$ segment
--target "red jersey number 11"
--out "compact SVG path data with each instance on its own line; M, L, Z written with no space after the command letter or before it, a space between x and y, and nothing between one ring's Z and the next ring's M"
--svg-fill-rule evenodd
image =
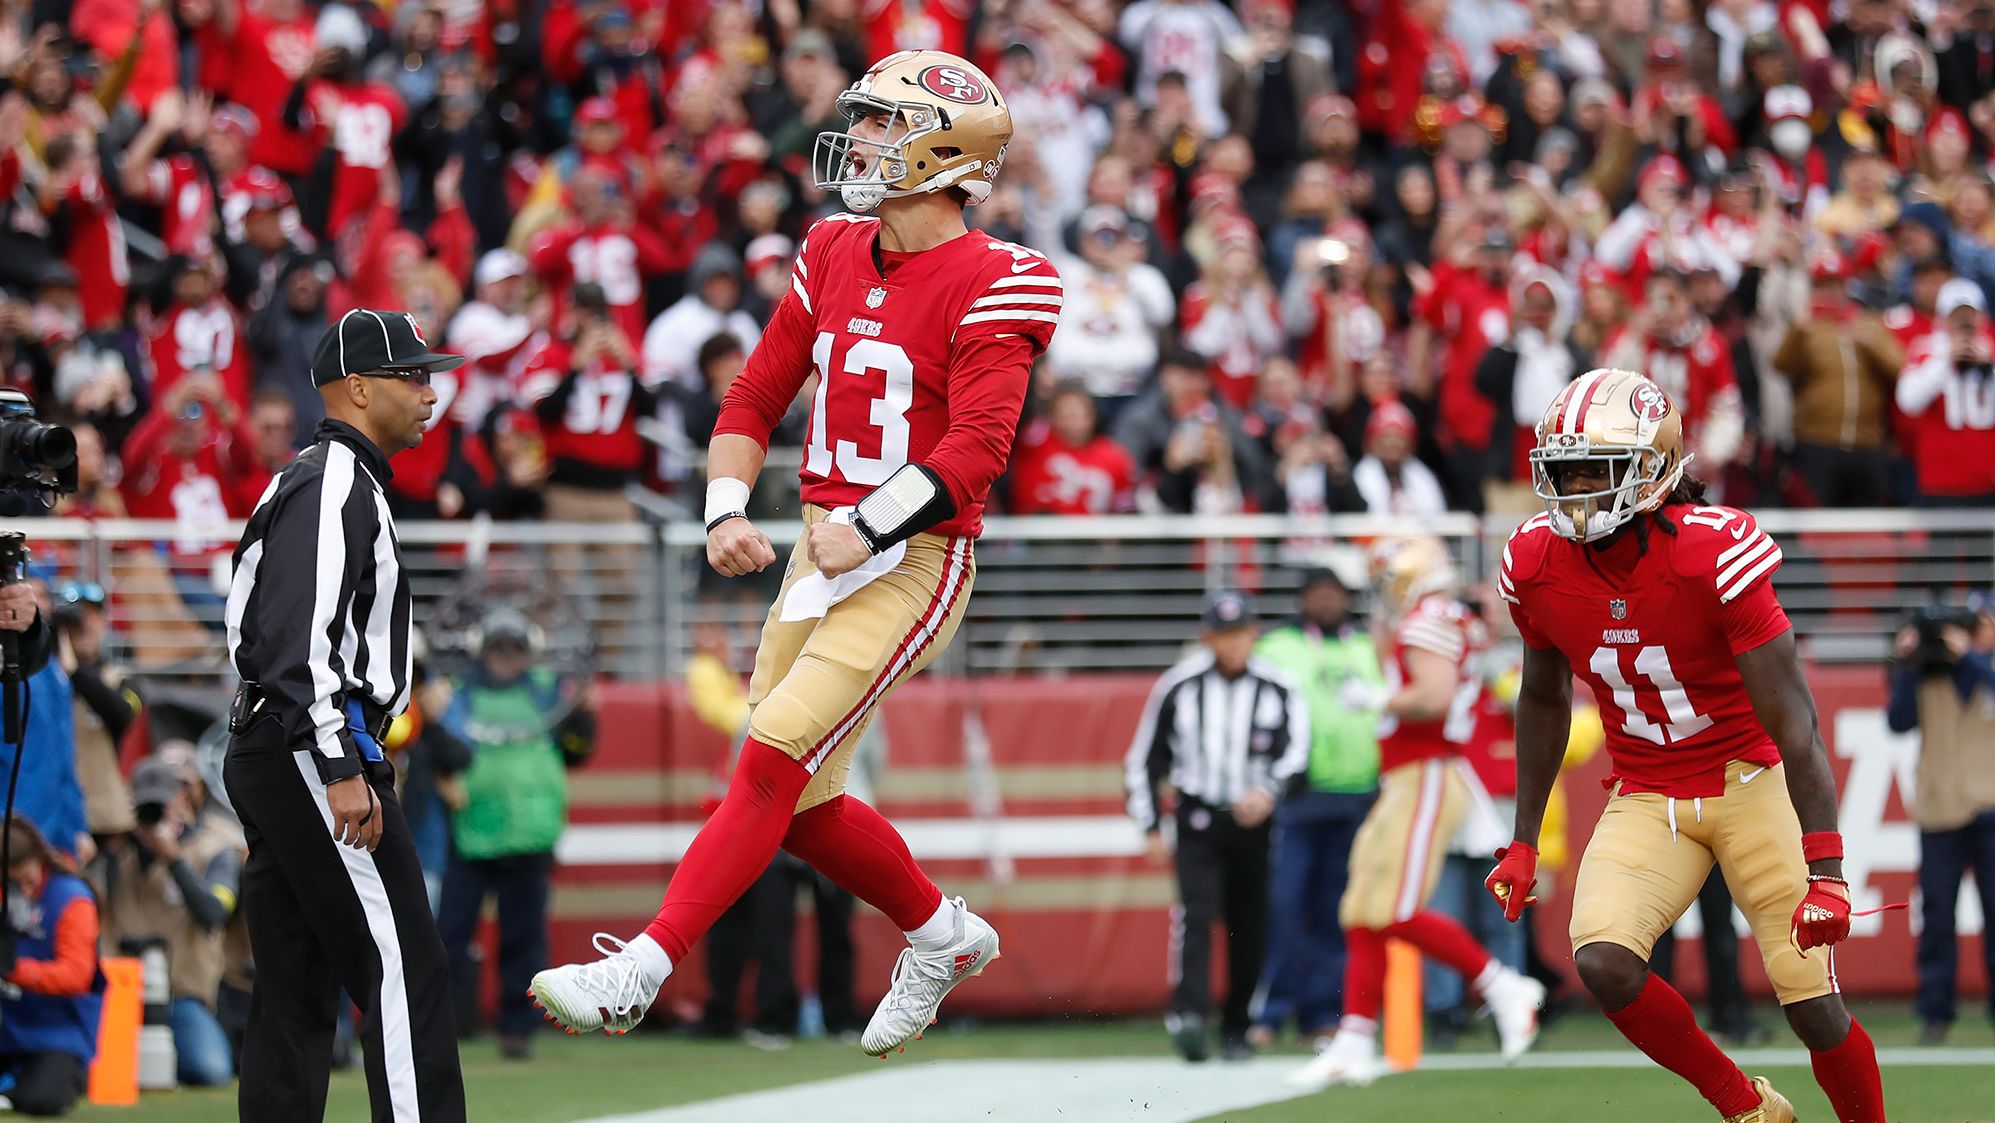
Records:
M1633 678L1623 672L1621 656L1625 648L1602 646L1589 659L1589 669L1611 688L1614 703L1622 715L1622 727L1627 734L1660 745L1679 743L1713 725L1711 718L1696 711L1671 667L1666 650L1658 645L1634 650ZM1638 691L1669 716L1668 722L1659 725L1643 712L1638 699Z
M868 403L867 421L880 432L878 457L864 454L857 442L841 439L832 444L827 433L827 412L833 379L832 354L836 340L835 332L819 332L811 354L819 379L814 397L804 471L828 479L834 466L846 482L877 486L907 462L911 430L906 416L913 403L914 369L912 360L901 346L872 338L857 338L845 351L838 373L854 377L839 379L841 426L855 424L851 416L857 405L850 400L861 395Z

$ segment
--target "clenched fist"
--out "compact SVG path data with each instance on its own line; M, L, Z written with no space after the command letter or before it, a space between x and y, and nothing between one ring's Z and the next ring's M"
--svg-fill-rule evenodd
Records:
M821 574L827 578L835 578L856 569L873 556L855 529L850 524L826 522L816 523L808 528L806 546L808 558Z
M775 553L768 538L744 516L721 522L708 533L707 552L710 565L723 576L736 577L763 570L775 561Z

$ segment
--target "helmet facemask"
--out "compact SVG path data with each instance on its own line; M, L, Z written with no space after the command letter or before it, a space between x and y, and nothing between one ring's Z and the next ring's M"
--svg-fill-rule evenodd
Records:
M845 131L828 131L817 135L813 152L813 175L820 190L838 190L845 206L856 213L872 212L883 200L934 191L949 185L976 167L972 164L938 174L911 187L902 186L909 177L913 160L909 147L921 139L946 128L945 110L922 103L890 100L855 88L840 94L835 105L849 123ZM880 137L862 136L852 131L862 120L884 118L888 124ZM966 183L971 203L983 198Z
M1594 542L1609 536L1642 512L1658 508L1680 481L1689 456L1673 459L1658 449L1639 445L1605 445L1592 443L1583 433L1547 433L1530 453L1534 492L1545 504L1554 532L1576 542ZM1592 477L1605 480L1601 487L1588 487ZM1575 488L1574 477L1588 477Z

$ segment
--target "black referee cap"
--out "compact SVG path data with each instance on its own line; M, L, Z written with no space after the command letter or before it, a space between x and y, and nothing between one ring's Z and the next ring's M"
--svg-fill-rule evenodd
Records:
M316 386L336 382L348 375L386 369L426 369L432 372L452 370L466 362L464 357L433 352L421 335L413 317L406 312L354 309L344 314L321 338L316 347L310 369Z
M1253 626L1257 623L1258 617L1253 601L1246 593L1229 588L1217 590L1207 596L1201 620L1206 628L1215 631L1220 631Z

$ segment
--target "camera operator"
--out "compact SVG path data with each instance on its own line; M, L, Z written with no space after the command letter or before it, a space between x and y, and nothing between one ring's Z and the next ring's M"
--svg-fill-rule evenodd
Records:
M133 829L131 794L119 767L119 743L140 713L139 697L126 682L124 668L106 662L104 649L108 628L105 589L93 582L68 581L55 589L52 617L56 634L57 661L72 684L76 775L83 792L85 821L100 849L107 838ZM101 891L102 881L93 878L93 885Z
M1915 780L1914 816L1920 830L1919 884L1923 913L1917 948L1917 1012L1923 1024L1921 1044L1942 1043L1955 1016L1957 959L1956 904L1963 874L1972 868L1984 915L1995 918L1995 749L1995 613L1995 601L1978 594L1968 612L1954 612L1935 606L1924 610L1896 636L1887 718L1893 732L1923 732ZM1983 950L1990 977L1995 977L1995 941L1984 937ZM1995 998L1990 999L1990 1015L1995 1019Z
M25 583L0 584L0 631L16 634L22 676L26 679L38 673L47 665L54 650L54 633L40 614L37 593Z
M189 768L157 754L141 763L132 776L134 829L107 848L103 912L106 944L113 948L158 941L166 946L171 994L170 1017L181 1085L220 1086L233 1079L233 1059L228 1040L214 1012L226 961L224 936L236 907L246 843L240 828L208 800L205 787Z
M11 893L4 931L0 931L0 972L8 986L0 1000L0 1067L14 1082L6 1095L15 1113L49 1117L67 1113L85 1089L87 1069L94 1056L104 981L98 962L99 913L89 888L25 817L16 814L8 823Z

